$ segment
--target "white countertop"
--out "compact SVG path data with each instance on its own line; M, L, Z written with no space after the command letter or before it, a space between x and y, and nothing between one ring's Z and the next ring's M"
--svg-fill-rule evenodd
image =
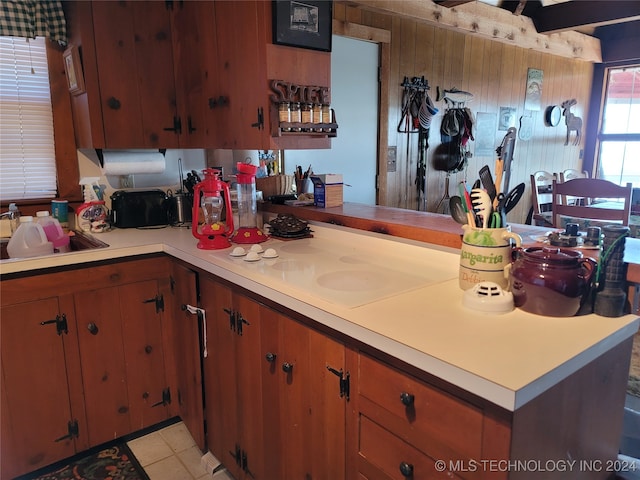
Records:
M595 315L565 318L542 317L517 310L501 315L479 313L462 306L463 291L458 287L458 251L391 237L334 226L313 224L314 238L292 241L270 240L260 245L264 248L274 248L279 257L251 262L229 256L233 247L223 250L199 250L189 230L177 228L147 230L123 229L96 235L110 247L29 259L0 261L0 275L43 269L159 252L163 252L226 279L397 358L511 411L515 410L635 333L640 320L632 315L610 319Z

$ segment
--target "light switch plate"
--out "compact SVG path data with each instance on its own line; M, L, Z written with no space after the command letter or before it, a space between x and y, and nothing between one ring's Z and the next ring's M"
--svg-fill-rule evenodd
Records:
M387 161L387 172L396 172L397 147L395 146L389 146L388 148Z

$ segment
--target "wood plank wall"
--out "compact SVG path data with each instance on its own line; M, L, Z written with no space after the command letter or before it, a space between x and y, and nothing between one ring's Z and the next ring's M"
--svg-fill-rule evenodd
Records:
M402 82L404 77L426 77L431 87L430 96L435 103L437 86L447 89L454 87L473 93L475 98L467 104L475 116L479 112L495 113L495 146L499 146L506 132L498 130L497 121L500 107L516 107L516 129L524 112L524 97L528 68L542 69L544 75L542 93L541 110L532 112L534 128L532 138L526 142L517 138L512 166L510 187L525 181L526 187L525 195L507 219L513 223L524 223L531 205L530 174L538 170L559 172L567 168L582 168L581 152L584 142L577 146L564 146L566 127L563 119L557 127L547 127L544 123L544 109L550 105L559 105L567 99L576 98L577 104L571 111L582 119L585 125L592 81L593 64L532 51L437 27L421 22L363 10L355 6L355 2L335 1L333 19L391 31L391 50L389 66L390 83L388 118L388 145L397 147L396 172L386 172L386 159L380 163L380 175L386 175L386 193L378 204L394 207L420 209L415 185L418 144L417 134L398 133L397 129L401 114ZM429 139L427 170L427 211L433 211L444 194L446 173L433 169L432 153L440 141L440 124L446 107L443 101L435 104L440 111L432 121ZM478 176L478 170L487 163L494 170L495 157L473 155L466 169L450 176L450 196L457 193L457 183L465 179L472 184ZM471 142L471 152L475 149L475 142ZM408 140L410 156L406 156Z

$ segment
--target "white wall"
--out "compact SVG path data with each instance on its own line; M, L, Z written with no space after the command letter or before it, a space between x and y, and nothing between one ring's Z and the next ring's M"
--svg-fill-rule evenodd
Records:
M296 165L301 165L304 172L310 164L315 173L342 173L345 185L344 192L344 201L376 205L377 139L378 117L378 44L334 35L332 39L331 84L331 106L335 110L338 126L338 137L332 139L332 148L328 150L288 150L284 152L285 172L292 175Z

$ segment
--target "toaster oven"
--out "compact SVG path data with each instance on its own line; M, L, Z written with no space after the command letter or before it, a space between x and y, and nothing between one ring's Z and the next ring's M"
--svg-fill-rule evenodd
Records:
M168 225L167 202L167 196L165 192L159 189L154 190L140 191L125 191L123 190L115 191L111 196L112 207L111 212L111 221L112 225L118 228L134 228L154 226Z

